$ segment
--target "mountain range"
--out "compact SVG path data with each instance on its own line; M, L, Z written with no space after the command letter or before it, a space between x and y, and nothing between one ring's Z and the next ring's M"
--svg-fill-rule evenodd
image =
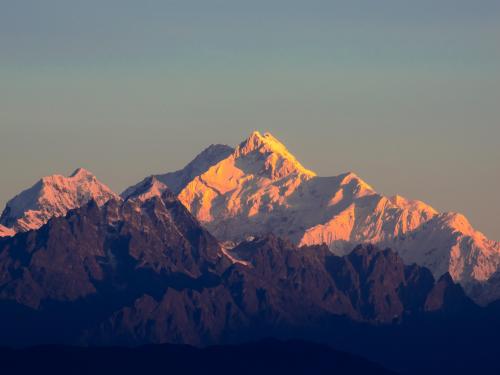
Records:
M381 195L352 172L333 177L320 177L300 164L281 142L269 134L253 133L237 147L211 145L180 171L149 176L118 195L81 167L68 177L57 175L44 178L9 201L0 218L0 345L16 346L58 344L94 346L111 345L188 344L198 346L235 344L273 337L281 339L298 338L323 342L404 373L495 373L498 348L496 333L500 328L499 245L472 228L464 216L456 213L440 213L422 202Z
M325 245L297 246L290 241L271 234L246 240L231 248L223 245L202 226L171 191L166 190L159 196L122 199L114 198L101 205L93 200L63 216L53 218L40 228L0 239L0 345L17 346L57 344L95 346L130 346L166 343L202 346L247 342L269 337L284 339L297 338L322 342L382 364L389 369L408 374L453 372L464 373L479 369L486 374L495 369L497 331L500 327L499 308L494 304L482 309L468 298L461 287L446 273L437 280L427 268L416 265L406 265L395 251L359 244L347 255L337 256ZM46 355L63 355L68 349L56 347ZM30 359L36 352L11 352L7 356L27 354ZM361 364L357 361L348 365L346 374ZM142 354L138 348L129 354L131 359ZM312 370L319 363L303 363ZM151 348L151 353L158 353L162 348ZM93 355L78 351L82 358ZM222 352L233 353L228 347Z
M225 249L189 212L171 192L166 191L160 197L154 196L149 199L110 200L100 207L94 200L62 217L53 218L38 230L25 232L0 240L0 321L8 323L2 330L4 339L35 343L135 344L171 342L201 345L230 341L235 332L242 336L251 332L286 331L287 327L313 326L326 317L343 316L357 322L390 323L411 316L434 311L472 311L477 308L447 274L435 281L430 271L417 265L406 265L395 252L369 246L359 246L343 257L336 256L324 245L298 247L272 234L241 243L232 249ZM13 322L2 314L16 314L20 311L27 313L30 319ZM46 329L37 330L38 338L28 322L41 322Z
M429 268L436 279L448 272L455 282L460 283L471 297L484 304L500 296L488 280L500 269L500 243L489 239L473 228L463 215L451 212L441 213L421 201L407 199L400 196L387 197L378 193L367 183L351 172L332 177L321 177L302 166L280 141L268 133L262 134L256 131L235 148L223 145L211 145L180 171L151 176L125 190L119 197L86 170L78 169L70 177L56 176L46 177L8 202L0 218L0 236L10 236L16 233L38 228L52 217L64 216L69 210L80 207L93 199L99 206L110 200L137 198L143 200L160 195L167 190L171 191L205 228L228 248L254 236L263 236L270 232L288 239L298 246L326 244L333 253L343 256L359 243L371 243L383 248L390 247L398 253L406 264L417 264Z

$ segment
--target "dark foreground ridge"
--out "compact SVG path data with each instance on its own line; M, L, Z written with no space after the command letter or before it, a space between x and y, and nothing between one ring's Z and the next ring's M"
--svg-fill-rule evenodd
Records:
M0 240L0 345L15 347L54 344L122 347L165 343L201 346L254 342L269 337L327 343L340 350L358 355L404 374L496 374L500 373L498 334L500 330L500 306L493 304L486 308L477 307L447 273L436 281L426 267L405 264L395 251L360 245L345 257L334 256L325 246L297 247L287 241L271 235L242 243L232 250L223 249L220 244L187 210L170 191L146 199L111 200L102 207L93 202L71 212L65 217L55 218L39 229ZM29 366L46 361L37 351L46 349L48 358L58 358L63 361L81 352L103 357L102 361L120 366L129 360L124 348L113 358L114 349L80 349L62 347L13 352L9 363ZM248 354L222 356L221 366L235 362L234 368L246 368L258 358L265 358L266 354L255 348ZM173 373L187 373L170 370L178 362L163 359L162 368ZM27 360L12 362L20 353L25 353ZM214 347L201 351L189 349L203 356ZM183 366L199 366L196 360ZM38 359L28 360L33 350ZM87 363L85 357L75 362ZM134 349L142 355L145 349Z
M215 374L219 375L232 374L285 374L289 375L300 374L308 375L321 374L358 374L387 375L395 373L360 357L337 351L328 346L302 341L281 341L269 339L262 341L238 345L214 346L201 349L185 345L149 345L135 348L117 347L94 347L90 348L63 346L43 346L24 349L0 349L0 359L3 373L28 374L74 375L145 374Z

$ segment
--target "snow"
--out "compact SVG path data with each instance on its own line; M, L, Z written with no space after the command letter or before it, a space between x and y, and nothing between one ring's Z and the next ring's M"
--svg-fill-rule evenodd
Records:
M171 191L177 194L185 187L187 183L197 176L203 173L213 165L224 159L234 151L232 147L225 145L216 144L210 146L204 150L192 161L184 168L174 172L163 174L159 174L149 177L155 177L160 182L167 186ZM120 195L125 198L130 195L140 187L141 183L144 183L144 180L138 184L128 188Z
M14 231L26 231L36 229L43 225L52 217L63 216L70 210L80 207L94 199L99 206L111 199L120 199L107 186L98 181L94 175L82 168L78 168L68 178L58 174L44 177L28 189L11 199L7 204L0 219L0 224Z
M482 234L474 229L463 215L452 213L439 213L432 207L418 200L411 200L398 195L389 198L380 194L353 172L331 177L321 177L302 166L280 141L270 134L255 131L230 154L187 183L178 196L185 206L222 241L238 242L251 235L262 235L272 231L277 235L284 236L301 245L308 245L326 243L336 254L346 254L355 244L368 242L397 249L407 263L417 263L429 267L437 278L448 271L456 281L485 280L498 269L500 262L500 243L489 240Z
M184 168L175 172L151 176L121 193L124 199L138 199L143 201L162 194L169 189L175 193L183 204L220 240L230 243L238 243L252 236L264 235L272 231L277 235L286 237L300 245L327 244L334 253L342 255L351 250L356 244L369 242L398 251L406 263L415 263L428 267L436 278L447 272L465 286L478 281L483 282L500 270L500 243L491 240L472 227L466 217L458 213L441 213L423 202L399 196L385 197L353 172L331 177L321 177L301 164L280 141L270 134L255 131L235 149L224 145L211 145ZM0 237L13 235L18 231L36 229L53 217L65 215L70 210L81 206L93 198L100 206L109 200L120 198L86 169L80 168L68 177L57 175L45 177L9 201L0 219ZM234 262L242 262L225 246L224 253Z
M246 266L250 266L250 263L247 261L242 260L237 257L237 255L231 252L233 246L228 247L223 245L221 248L222 253L233 263L237 263Z
M487 280L500 268L500 243L488 239L480 232L474 229L466 218L461 214L450 212L436 215L430 220L401 238L396 238L391 245L397 247L404 261L408 263L417 263L429 267L436 276L448 271L453 278L465 285L475 281L483 282Z
M146 201L150 199L155 196L161 197L162 193L168 190L168 187L163 183L159 181L157 177L151 176L142 181L138 184L131 187L124 191L121 195L122 198L126 200L133 199L137 199L140 201Z

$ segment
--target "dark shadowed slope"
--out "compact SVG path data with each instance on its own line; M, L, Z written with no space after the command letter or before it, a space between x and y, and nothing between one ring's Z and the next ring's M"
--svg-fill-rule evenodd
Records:
M0 323L3 333L0 338L3 343L45 342L73 342L86 329L92 327L115 311L134 302L138 298L147 295L153 298L161 298L167 290L198 289L214 284L214 278L231 264L223 255L217 241L206 231L197 222L172 194L165 192L161 198L155 197L145 202L112 200L100 207L94 202L71 212L65 217L54 218L38 230L19 234L14 237L0 239Z
M407 374L433 373L468 373L479 369L482 374L492 373L498 356L497 334L500 330L498 310L493 307L482 309L473 304L447 274L436 282L425 267L405 265L396 253L371 246L359 246L343 258L332 254L326 246L298 247L273 235L245 242L231 250L225 249L201 226L172 193L165 192L139 199L111 200L101 206L91 202L64 217L54 218L39 229L0 240L0 340L3 345L63 344L134 345L158 343L173 343L203 345L250 341L265 337L302 338L330 343L339 349L362 356Z
M356 321L388 324L431 311L468 311L476 308L452 281L435 284L431 273L425 268L405 265L396 253L370 246L357 248L346 257L334 256L326 246L297 247L272 235L241 244L229 254L235 263L223 252L219 244L194 218L170 192L166 191L160 196L153 196L146 200L112 200L101 207L92 202L62 218L54 218L40 229L0 240L0 315L1 341L5 344L66 343L116 344L183 343L199 345L262 337L271 334L280 335L299 330L318 330L327 319L343 316Z

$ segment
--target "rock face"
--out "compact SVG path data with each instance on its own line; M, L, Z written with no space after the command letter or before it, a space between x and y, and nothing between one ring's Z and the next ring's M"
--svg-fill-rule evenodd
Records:
M147 341L169 342L199 344L224 341L228 336L244 336L248 331L269 333L280 328L311 325L328 315L347 315L355 319L365 319L364 314L356 310L347 297L337 287L324 266L324 258L326 249L310 251L306 249L299 251L292 245L273 236L243 244L233 250L235 256L248 262L249 266L236 263L223 273L217 285L199 290L179 290L169 289L158 301L147 295L136 300L132 306L128 306L116 312L93 333L98 337L103 335L105 343L112 343L117 336L129 343L145 340L140 335L148 334Z
M11 238L0 239L0 298L13 301L35 309L41 309L44 302L72 302L110 291L129 290L144 288L154 295L158 287L161 291L165 282L194 285L198 279L210 274L223 260L218 242L206 231L199 224L171 193L165 192L161 198L155 197L145 202L133 201L110 200L101 207L94 201L69 213L66 217L54 218L38 230L19 234Z
M0 327L3 344L57 342L107 344L135 344L160 342L202 344L230 341L235 337L268 336L273 332L320 327L324 320L344 316L355 321L371 323L389 323L424 313L428 310L445 311L451 300L439 300L449 288L459 288L451 280L437 291L431 272L419 266L405 266L396 253L371 246L357 248L347 256L341 257L332 254L326 246L298 247L273 235L242 243L227 255L214 237L204 229L169 190L147 199L110 200L100 207L94 200L62 217L53 218L41 228L0 240ZM453 293L453 304L467 306L472 302L459 293Z
M0 225L0 237L5 237L12 236L16 233L15 232L13 229L5 227L6 226Z
M97 180L95 176L83 168L79 168L69 177L54 175L43 178L30 188L22 192L8 202L0 218L0 223L5 229L0 229L0 235L5 234L12 235L16 232L22 232L36 229L40 227L53 217L65 216L68 211L82 206L92 200L101 205L109 200L119 198L108 187Z
M363 246L359 245L349 254L341 257L333 255L326 246L309 246L298 248L289 242L269 234L264 238L242 243L231 251L237 257L248 262L250 268L235 264L234 269L251 269L245 276L249 278L245 291L251 296L249 285L255 285L255 296L258 289L266 290L267 300L283 314L296 313L293 304L312 307L312 311L302 308L301 313L314 315L314 309L320 308L332 314L348 316L352 319L360 321L389 323L409 315L430 311L427 307L429 297L435 294L435 288L441 284L435 284L433 276L428 269L415 265L407 266L397 254L389 249L381 250L371 245ZM451 298L434 310L440 310L453 301L462 306L471 303L465 295L457 295L456 298ZM451 281L448 285L440 287L446 290L454 288L462 289ZM294 295L298 298L286 307L287 298L292 299Z
M220 240L229 243L238 243L252 236L261 236L271 231L279 236L288 238L297 245L326 244L337 255L347 254L358 243L371 243L396 249L406 264L416 263L430 269L436 279L447 272L483 303L489 303L498 292L488 292L488 288L496 288L488 279L500 269L500 243L490 240L473 228L464 216L456 213L440 213L424 203L397 196L385 198L352 172L333 177L320 177L302 166L280 141L268 133L255 132L235 149L222 145L211 145L183 169L176 172L149 177L122 193L122 199L146 201L153 197L160 197L168 189L172 190L195 217ZM46 177L8 202L0 218L0 237L12 236L16 233L37 229L51 218L64 216L68 211L82 206L92 200L101 206L110 200L121 200L118 196L86 170L78 169L69 178L58 175ZM481 292L471 292L478 289L477 285L481 285Z
M386 197L378 193L368 184L352 172L333 177L320 177L302 166L283 144L270 134L255 132L232 152L227 148L215 158L203 164L205 168L186 168L192 171L204 169L202 173L182 173L182 183L175 185L180 200L219 240L238 243L251 236L261 236L271 231L279 236L286 237L299 245L327 244L331 250L340 255L345 254L358 243L372 243L397 250L407 264L415 263L428 267L437 278L447 272L457 281L466 286L477 281L486 281L500 266L500 243L490 240L473 228L464 216L456 213L440 213L428 205L420 201L406 199L400 196ZM200 155L193 163L200 163Z

